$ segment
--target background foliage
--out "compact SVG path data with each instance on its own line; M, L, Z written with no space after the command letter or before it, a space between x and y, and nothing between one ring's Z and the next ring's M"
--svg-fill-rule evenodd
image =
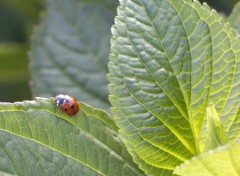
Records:
M10 102L19 101L26 99L31 99L31 94L29 86L29 82L30 78L28 67L29 60L28 59L27 53L29 50L29 39L32 34L33 29L34 25L38 23L39 14L42 9L43 5L43 0L24 0L20 1L16 0L1 0L0 3L0 73L0 101L6 101Z

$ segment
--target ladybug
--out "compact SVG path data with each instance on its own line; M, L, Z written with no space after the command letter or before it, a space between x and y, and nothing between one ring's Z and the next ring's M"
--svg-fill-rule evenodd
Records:
M69 115L73 115L77 113L78 112L80 108L79 109L79 104L77 100L74 98L68 95L65 95L61 94L55 97L55 101L56 105L60 107L62 111Z

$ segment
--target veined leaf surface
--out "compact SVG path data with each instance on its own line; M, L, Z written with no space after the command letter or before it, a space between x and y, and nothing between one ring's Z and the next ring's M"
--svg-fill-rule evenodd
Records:
M112 119L106 112L94 108L83 103L80 103L81 110L75 116L69 116L61 112L60 108L56 107L52 98L38 98L34 101L30 101L14 103L0 103L0 172L5 174L14 175L87 175L143 175L137 165L133 162L117 132L117 128Z
M109 89L111 94L110 99L117 124L128 148L135 160L148 175L171 175L176 166L201 152L199 141L203 127L207 107L212 101L230 141L240 138L239 117L240 100L239 102L240 88L240 42L236 34L215 11L211 10L206 4L202 5L196 1L186 0L121 0L118 10L118 15L115 19L115 24L112 29L111 51L109 67L110 73L108 78L110 82Z

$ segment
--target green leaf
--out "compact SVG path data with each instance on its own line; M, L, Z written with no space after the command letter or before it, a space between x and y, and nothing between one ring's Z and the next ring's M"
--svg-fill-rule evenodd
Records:
M118 15L115 19L115 24L112 29L113 36L111 42L111 50L109 67L110 73L108 78L110 82L109 89L111 94L110 98L115 119L126 144L134 159L148 175L171 175L176 166L200 153L199 142L205 124L204 120L208 104L213 101L222 124L231 142L240 137L240 130L239 126L240 118L239 110L240 106L239 98L240 94L240 42L236 34L215 11L211 11L207 4L202 5L196 1L186 0L121 0L118 10Z
M0 103L0 172L12 175L102 175L143 175L138 168L133 162L117 132L118 128L116 127L109 114L101 110L92 108L92 107L83 103L80 103L81 110L75 116L69 116L61 111L55 104L53 98L36 98L38 100L13 103Z
M240 13L239 15L240 7L240 2L236 3L236 4L233 9L232 12L228 18L228 20L230 24L238 33L239 35L240 33Z
M111 35L110 30L114 18L117 5L117 1L108 0L104 0L100 2L97 0L81 0L83 1L75 0L63 1L55 0L48 0L46 6L47 8L40 25L36 29L32 39L30 67L32 78L32 89L34 96L42 96L46 97L53 96L62 93L71 95L93 106L103 108L109 110L107 82L106 78L108 57L110 48L110 44L109 40Z
M223 145L227 143L227 137L224 129L222 125L213 103L209 103L211 104L207 107L206 114L206 129L204 132L203 139L199 139L203 141L203 143L201 147L200 143L200 149L201 152L205 152L209 150ZM202 147L202 149L201 148Z
M236 176L240 175L240 149L239 151L240 146L240 142L239 140L235 142L215 149L202 154L190 160L189 160L177 167L174 173L179 175L186 176L191 176L195 175L202 176L225 176L227 175Z

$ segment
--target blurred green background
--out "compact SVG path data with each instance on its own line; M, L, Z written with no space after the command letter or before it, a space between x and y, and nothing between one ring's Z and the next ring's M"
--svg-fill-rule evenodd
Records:
M39 18L40 14L44 9L44 0L0 0L0 102L9 102L20 101L32 98L29 86L30 86L30 76L28 70L28 55L30 43L30 38L32 34L34 26L37 25ZM229 15L235 3L240 0L205 0L210 6L225 15Z
M32 33L34 25L37 24L40 12L43 6L43 0L0 0L0 101L4 102L8 102L19 101L26 99L31 99L31 94L30 90L29 85L30 76L28 70L28 58L27 53L29 50L29 43L30 37Z

